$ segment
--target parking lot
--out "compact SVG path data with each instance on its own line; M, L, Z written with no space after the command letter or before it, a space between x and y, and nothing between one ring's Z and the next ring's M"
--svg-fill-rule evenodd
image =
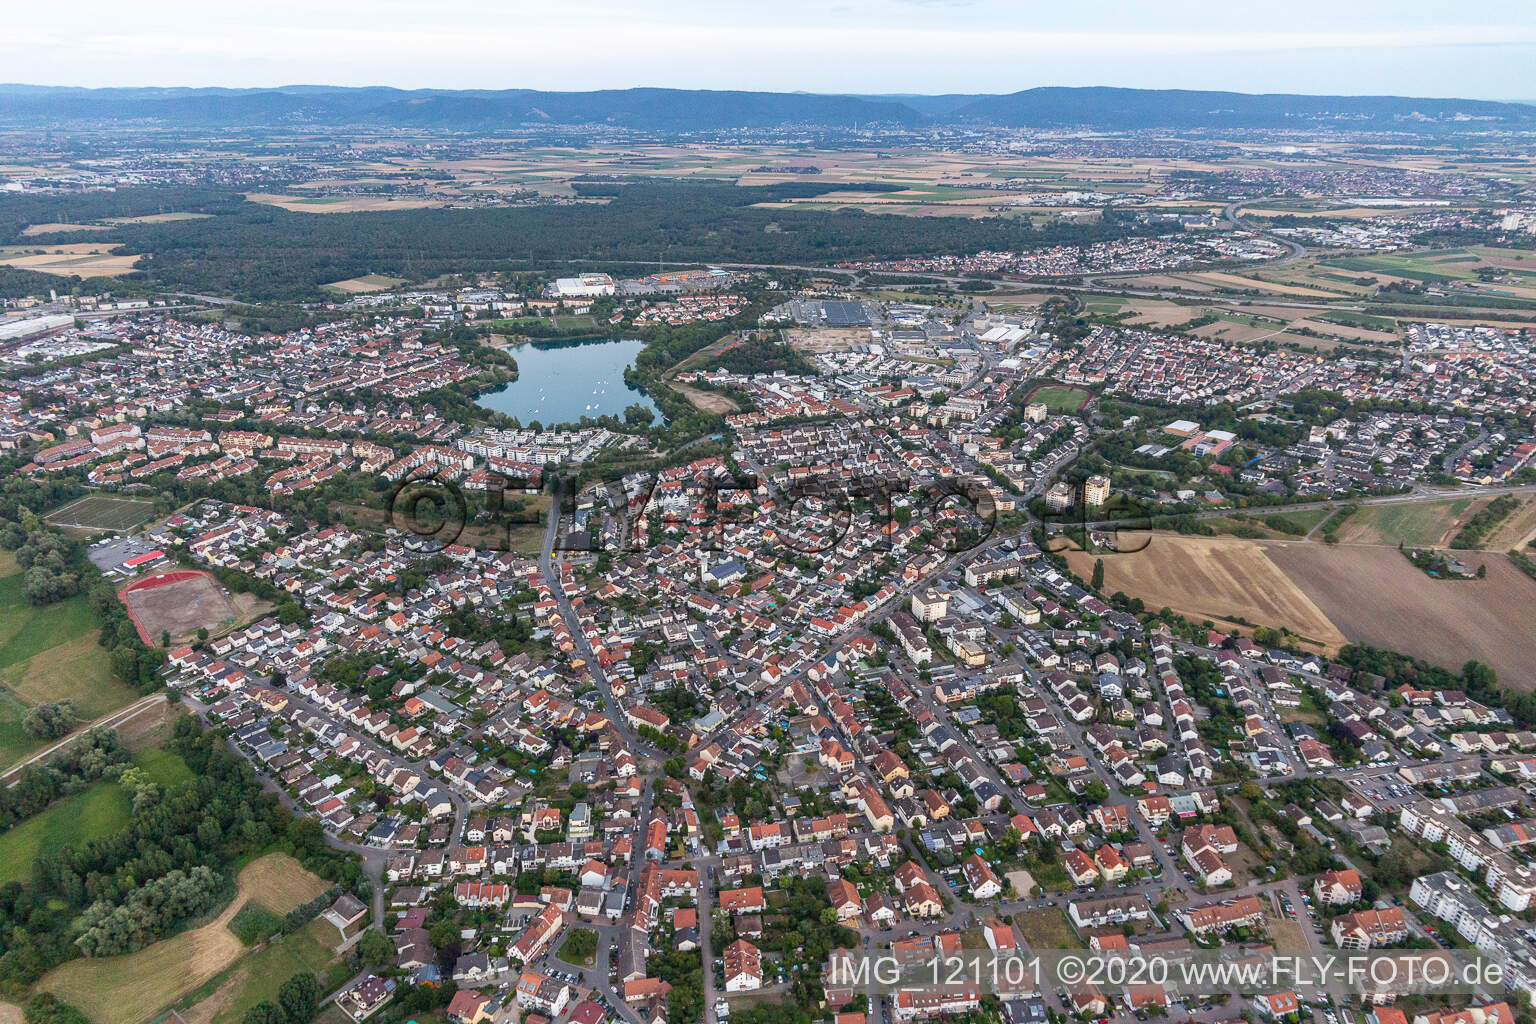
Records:
M91 545L87 551L88 558L101 572L116 575L124 575L121 569L122 563L128 559L157 550L157 546L146 538L135 536L126 536L106 539Z

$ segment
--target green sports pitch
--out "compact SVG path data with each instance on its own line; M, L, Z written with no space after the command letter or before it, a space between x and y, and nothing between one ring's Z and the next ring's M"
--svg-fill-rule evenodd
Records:
M92 495L75 500L49 513L44 519L53 525L91 532L126 532L146 522L154 516L153 502L102 495Z
M1075 387L1051 385L1044 385L1034 389L1026 399L1027 403L1044 403L1052 413L1069 414L1077 412L1091 397L1090 392Z

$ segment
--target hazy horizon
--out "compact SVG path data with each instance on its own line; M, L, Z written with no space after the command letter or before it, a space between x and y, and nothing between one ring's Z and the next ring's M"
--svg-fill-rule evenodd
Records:
M1278 90L1256 91L1220 87L1194 88L1167 86L1123 86L1100 83L1066 86L1049 83L988 91L950 90L923 92L872 92L855 90L763 89L739 89L728 86L681 86L639 82L634 84L583 88L545 88L511 83L500 86L439 86L429 85L397 86L386 82L344 83L297 81L235 86L216 84L194 85L169 85L151 82L89 86L65 83L43 83L31 81L0 81L0 89L48 89L100 91L117 90L219 90L253 92L299 89L392 89L408 92L482 92L527 90L536 92L579 93L649 89L692 92L737 92L797 95L839 96L897 102L907 99L929 99L952 95L1007 95L1042 88L1120 88L1144 91L1222 92L1246 95L1348 96L1390 96L1407 99L1468 100L1536 105L1536 97L1518 96L1473 96L1466 94L1331 92L1304 90Z
M315 5L273 0L259 12L205 8L189 19L179 4L155 0L132 6L82 0L66 20L36 7L11 12L0 50L8 82L49 86L274 88L286 84L445 89L525 88L566 92L641 87L878 95L1009 93L1037 86L1103 86L1278 93L1411 96L1530 101L1535 98L1528 68L1536 65L1536 20L1527 2L1492 0L1468 11L1420 0L1362 0L1353 4L1298 0L1283 10L1284 28L1273 28L1273 10L1199 0L1170 0L1154 9L1124 0L1099 5L1088 18L1074 10L1032 10L999 0L848 0L827 7L804 0L785 0L770 10L735 10L697 0L678 0L664 9L634 9L611 0L581 0L558 7L471 1L443 14L400 0Z

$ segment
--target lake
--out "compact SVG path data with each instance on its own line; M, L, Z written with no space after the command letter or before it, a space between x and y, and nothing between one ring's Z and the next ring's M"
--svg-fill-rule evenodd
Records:
M499 390L481 395L479 405L517 418L525 427L536 420L545 426L578 422L583 416L598 417L609 413L622 418L627 407L639 403L658 415L659 411L647 393L628 387L623 375L645 343L635 339L583 339L530 342L508 350L518 365L519 377Z

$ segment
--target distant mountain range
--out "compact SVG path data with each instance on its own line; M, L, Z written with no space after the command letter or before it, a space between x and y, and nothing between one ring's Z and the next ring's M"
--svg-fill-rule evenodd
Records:
M524 124L609 125L639 130L680 133L738 129L761 130L793 125L824 127L982 125L1023 128L1085 127L1103 130L1314 127L1328 125L1366 129L1416 128L1445 131L1536 127L1536 105L1507 102L1379 96L1332 96L1106 88L1036 88L1005 95L841 95L644 88L582 92L519 90L403 90L380 87L287 86L273 89L171 88L80 88L0 85L0 125L55 128L79 123L200 127L312 126L317 127L371 126L477 130L517 127Z

